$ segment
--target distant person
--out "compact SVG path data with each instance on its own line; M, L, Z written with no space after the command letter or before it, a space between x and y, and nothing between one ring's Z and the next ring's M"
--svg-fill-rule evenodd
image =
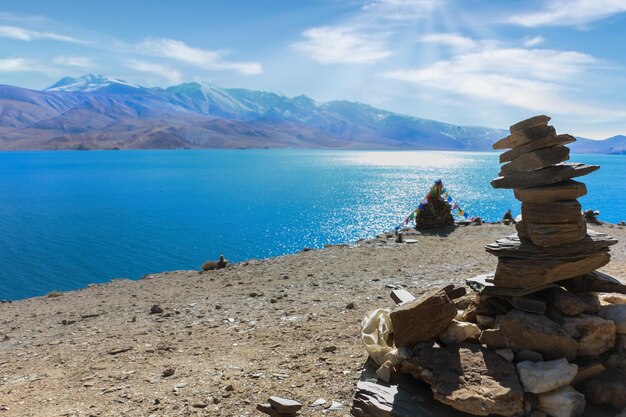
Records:
M508 209L506 213L504 214L503 219L503 223L506 225L508 225L512 223L514 224L516 223L512 215L511 210L512 209Z

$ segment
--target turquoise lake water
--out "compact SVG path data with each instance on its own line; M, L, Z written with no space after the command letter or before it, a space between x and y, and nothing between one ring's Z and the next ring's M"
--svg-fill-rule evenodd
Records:
M452 197L472 216L480 216L489 221L498 220L509 207L516 216L521 209L511 190L494 190L488 182L499 173L498 154L491 153L332 151L269 150L187 150L183 151L0 152L0 299L17 299L45 294L53 290L68 290L117 278L137 278L148 273L181 269L198 269L206 259L215 259L222 253L232 261L267 257L300 251L304 247L321 247L325 244L355 241L392 229L417 206L435 179L442 178ZM588 185L589 194L579 200L584 207L601 211L600 219L612 222L626 220L626 209L623 196L626 191L626 156L574 155L570 160L602 165L600 170L581 179Z

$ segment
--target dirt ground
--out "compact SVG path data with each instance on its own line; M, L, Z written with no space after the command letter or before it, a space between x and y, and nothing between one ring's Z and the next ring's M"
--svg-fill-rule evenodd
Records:
M398 244L386 237L264 260L243 262L218 271L180 271L149 275L138 281L123 279L74 291L0 304L0 416L261 416L255 407L274 394L303 402L302 416L348 416L352 397L366 353L360 342L360 320L369 309L393 305L389 295L392 286L401 285L416 295L448 283L463 283L466 278L495 270L496 258L484 252L483 245L514 232L512 225L463 226L437 234L414 234L417 244ZM626 229L605 225L591 227L621 240L612 249L612 262L601 270L626 279ZM334 411L309 406L320 398L343 405Z

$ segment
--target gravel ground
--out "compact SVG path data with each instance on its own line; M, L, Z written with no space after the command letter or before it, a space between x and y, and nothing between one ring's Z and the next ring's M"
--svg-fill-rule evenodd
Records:
M150 275L138 281L123 279L74 291L0 304L0 416L261 416L255 407L274 394L303 402L302 416L348 416L351 400L366 355L359 338L359 322L368 310L392 305L389 286L402 285L416 295L449 283L462 283L467 278L496 269L496 258L484 252L483 245L514 232L512 225L462 226L435 234L411 234L418 244L396 244L393 238L382 237L348 246L336 246L268 259L243 262L218 271L179 271ZM621 242L612 248L613 260L603 271L622 278L626 277L626 229L605 225L592 228L616 236ZM333 412L309 405L320 398L341 403L342 407Z

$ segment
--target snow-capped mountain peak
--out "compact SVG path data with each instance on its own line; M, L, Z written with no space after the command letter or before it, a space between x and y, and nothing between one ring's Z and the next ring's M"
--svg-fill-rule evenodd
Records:
M65 77L46 89L46 91L67 92L86 92L84 93L96 92L113 88L121 88L125 90L132 89L138 89L142 88L139 86L120 79L109 77L98 74L89 74L77 78Z

